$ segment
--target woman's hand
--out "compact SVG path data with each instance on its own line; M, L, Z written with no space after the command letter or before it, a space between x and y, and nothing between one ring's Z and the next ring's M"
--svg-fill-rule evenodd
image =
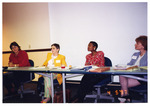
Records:
M20 65L18 64L13 64L13 62L9 62L8 65L10 67L18 67Z
M10 67L14 67L14 66L13 62L9 62L8 65Z
M102 72L110 70L110 67L102 67L92 70L88 70L91 72Z

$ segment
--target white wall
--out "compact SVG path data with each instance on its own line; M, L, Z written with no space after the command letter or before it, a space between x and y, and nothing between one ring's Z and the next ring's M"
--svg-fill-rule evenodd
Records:
M105 56L109 57L112 61L113 65L120 64L125 64L130 61L131 55L135 52L134 48L135 40L139 35L147 35L147 3L116 3L118 2L110 3L99 2L97 3L49 3L50 28L50 37L51 43L59 43L61 47L61 49L60 53L66 56L66 60L68 64L68 65L79 66L83 66L85 62L85 56L89 53L87 50L87 46L90 41L96 41L99 45L98 50L102 50L105 54Z

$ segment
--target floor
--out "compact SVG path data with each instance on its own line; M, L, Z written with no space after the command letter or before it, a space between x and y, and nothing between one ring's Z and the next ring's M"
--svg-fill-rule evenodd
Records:
M9 97L6 97L7 93L7 91L4 87L3 94L3 103L40 103L40 102L42 99L42 97L40 97L37 91L37 84L36 82L32 82L32 83L25 84L25 89L28 88L30 88L36 91L36 93L34 94L29 93L31 94L24 94L24 96L21 100L20 95L17 94ZM79 86L79 84L73 84L68 82L66 85L66 87L68 90L69 88L71 92L70 101L71 101L72 98L76 93ZM97 103L112 103L112 101L110 100L105 99L101 99L97 101L99 102ZM94 99L90 98L89 98L85 100L84 103L94 103ZM140 98L138 98L136 97L140 97L136 95L134 98L136 98L134 101L135 103L139 102L137 103L141 103ZM107 92L108 90L108 89L106 90L107 87L106 87L102 89L102 92ZM109 90L114 89L110 87L109 87L108 86ZM58 89L60 89L59 87ZM70 103L72 102L68 102Z

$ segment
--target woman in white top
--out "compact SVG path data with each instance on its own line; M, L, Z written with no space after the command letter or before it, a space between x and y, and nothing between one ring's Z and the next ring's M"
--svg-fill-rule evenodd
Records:
M65 56L64 56L60 54L59 53L60 48L59 44L55 44L57 43L51 45L51 53L49 53L47 54L47 58L43 65L50 68L57 67L61 67L63 64L63 66L67 66L65 59ZM45 90L44 95L45 99L40 102L42 103L48 103L46 102L50 101L51 93L51 81L49 77L44 77L44 84ZM62 75L60 74L54 74L54 79L58 79L57 80L60 86L62 83Z

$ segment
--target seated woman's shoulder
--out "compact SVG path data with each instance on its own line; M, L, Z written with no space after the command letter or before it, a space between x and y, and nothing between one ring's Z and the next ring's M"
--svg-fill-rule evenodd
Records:
M50 52L46 54L52 55L52 53Z
M28 53L26 51L22 50L19 51L22 53Z
M52 55L52 53L50 52L48 52L47 55Z
M88 57L92 55L92 53L88 54L85 56Z
M97 53L101 54L105 54L104 53L103 51L97 51Z
M140 53L141 52L137 52L133 53L133 55L139 55Z

